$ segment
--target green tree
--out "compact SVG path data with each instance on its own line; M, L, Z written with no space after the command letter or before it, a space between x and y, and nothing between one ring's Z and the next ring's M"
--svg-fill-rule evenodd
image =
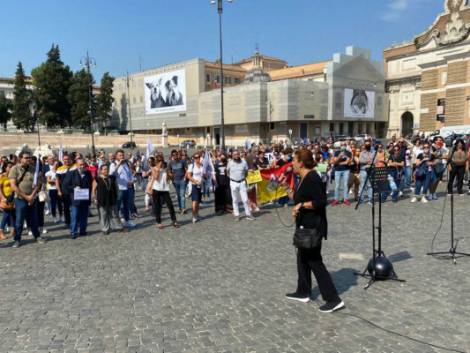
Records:
M97 97L97 114L96 119L99 124L100 128L107 128L110 122L111 118L111 113L114 100L113 94L113 90L114 78L107 71L103 76L101 80L100 94Z
M72 79L72 83L69 89L68 100L71 107L71 116L72 126L88 130L90 129L89 100L90 99L89 95L90 85L93 84L93 79L92 75L88 74L86 70L82 69L74 74ZM95 112L95 99L92 95L92 111Z
M3 125L4 130L6 131L8 121L11 119L12 102L8 99L6 97L4 93L5 92L0 92L0 125Z
M14 89L14 94L12 110L12 116L13 122L18 129L32 130L34 123L32 121L30 109L31 99L31 92L27 88L26 83L26 79L23 67L21 62L18 62L17 69L15 74Z
M61 60L59 46L53 44L51 49L47 54L47 60L32 71L33 85L34 83L38 114L38 118L40 122L48 127L60 127L71 126L71 109L68 97L69 90L73 74L69 67L64 64Z

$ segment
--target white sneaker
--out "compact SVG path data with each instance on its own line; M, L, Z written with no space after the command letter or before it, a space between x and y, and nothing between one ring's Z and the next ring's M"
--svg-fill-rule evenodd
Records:
M417 201L417 197L413 197L410 202L412 203L416 203Z
M193 224L198 222L198 218L194 217L193 216L192 221Z
M28 233L29 236L32 236L33 234L31 230L29 230Z
M46 209L45 211L45 215L49 215L50 213L49 209Z
M398 196L398 197L402 197L403 196L403 192L401 191L399 191Z
M43 228L42 233L43 234L47 234L47 232L48 232L46 228Z
M428 203L429 202L427 198L425 197L427 196L423 196L421 200L421 203Z

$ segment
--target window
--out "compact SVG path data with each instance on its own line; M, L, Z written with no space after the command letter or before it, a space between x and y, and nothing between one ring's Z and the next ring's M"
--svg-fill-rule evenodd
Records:
M239 78L235 78L234 82L235 80L235 84L239 84L240 83L240 79Z
M216 82L219 83L220 83L220 76L217 75L216 78Z
M334 130L334 123L330 123L329 131L332 132L334 132L335 128Z
M344 123L340 123L339 128L339 134L342 135L344 134Z
M275 126L275 124L274 123L270 123L270 130L274 130Z
M437 100L436 115L436 120L439 121L444 122L445 120L445 108L446 100L442 98Z
M447 72L442 72L441 77L441 85L443 85L443 86L447 84Z
M206 77L206 82L210 83L211 81L211 79L210 74L207 74Z

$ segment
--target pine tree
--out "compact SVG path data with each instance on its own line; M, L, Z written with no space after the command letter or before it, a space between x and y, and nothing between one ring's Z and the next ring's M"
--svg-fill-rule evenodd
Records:
M113 93L113 88L114 78L107 71L103 76L101 80L101 91L97 98L97 121L102 128L107 128L111 119L111 112L114 100Z
M32 121L30 109L31 99L31 92L27 89L26 84L26 80L24 70L21 62L19 62L17 68L15 76L14 87L14 95L12 109L12 116L13 122L18 129L22 129L31 130L34 125Z
M84 68L74 74L72 79L72 83L69 89L68 100L71 107L71 116L72 126L79 128L90 130L89 100L89 93L90 85L93 84L93 78L91 74L90 76ZM92 111L95 112L95 100L92 95Z
M4 130L6 131L8 121L11 119L12 102L8 99L6 97L4 93L5 92L0 92L0 125L3 125Z
M37 101L38 111L38 117L40 122L48 127L60 127L71 126L71 109L68 97L69 90L73 74L69 67L64 64L61 60L59 46L53 44L47 55L47 60L32 71L33 83L36 88L35 92Z

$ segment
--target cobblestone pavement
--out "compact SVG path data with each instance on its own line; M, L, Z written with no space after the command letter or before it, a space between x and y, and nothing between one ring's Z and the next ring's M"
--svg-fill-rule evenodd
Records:
M321 302L315 287L312 295L317 299L308 304L289 302L283 295L296 287L295 253L291 244L292 230L282 226L279 217L286 223L290 222L288 209L264 209L255 221L235 222L231 216L213 217L212 206L206 204L202 214L206 218L200 223L191 225L189 214L180 218L184 226L178 230L168 227L158 232L150 216L139 219L137 229L129 233L103 236L99 231L96 217L91 219L90 236L71 241L60 226L50 225L49 241L45 246L34 243L27 237L28 243L19 249L11 249L9 240L0 244L0 352L116 352L254 352L261 353L290 352L389 352L400 353L445 352L383 331L349 314L358 315L385 328L430 343L470 352L470 258L460 259L457 265L427 256L433 236L439 227L445 196L435 203L411 205L408 200L383 205L384 250L393 261L397 273L407 283L378 282L365 292L366 280L353 275L354 270L362 270L371 254L370 207L365 205L358 209L339 207L329 209L330 237L323 247L325 261L347 306L346 310L333 314L321 314L317 309ZM470 197L456 197L456 236L459 240L459 250L470 252L470 219L468 215ZM448 200L442 231L435 244L435 250L447 250L449 234L449 204ZM168 213L164 221L169 224ZM353 258L362 255L363 260Z

